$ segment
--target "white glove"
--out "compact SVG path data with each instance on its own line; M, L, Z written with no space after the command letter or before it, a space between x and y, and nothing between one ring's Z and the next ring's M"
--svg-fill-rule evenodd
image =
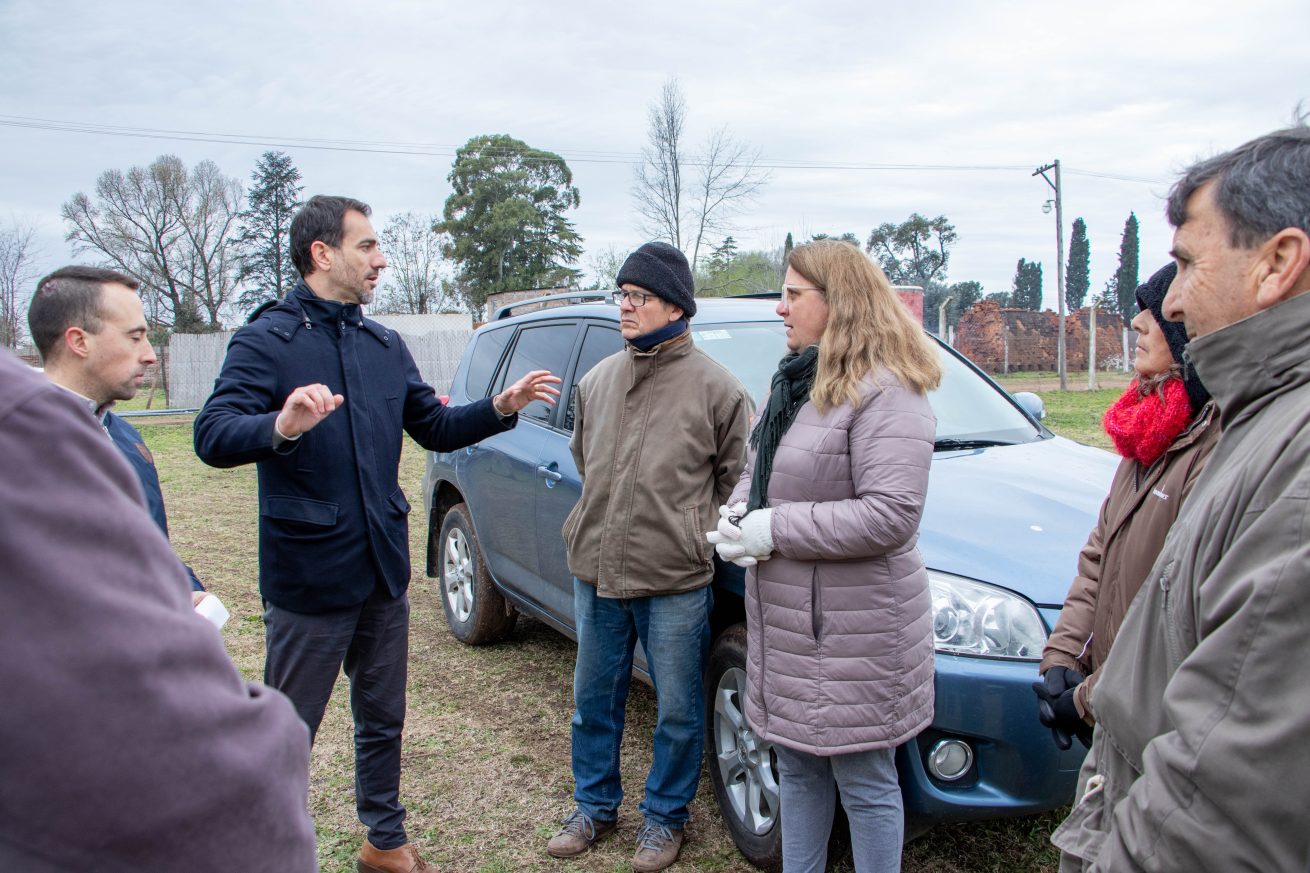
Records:
M751 512L741 519L740 525L741 537L737 544L744 547L744 553L759 559L766 558L775 550L771 532L771 519L772 509L763 508Z
M729 519L735 517L739 519L746 514L746 503L743 501L731 506L724 504L719 507L720 518L716 530L707 532L706 537L708 542L717 546L738 541L741 537L741 531L738 525ZM724 560L732 560L725 556ZM719 556L724 557L722 551Z

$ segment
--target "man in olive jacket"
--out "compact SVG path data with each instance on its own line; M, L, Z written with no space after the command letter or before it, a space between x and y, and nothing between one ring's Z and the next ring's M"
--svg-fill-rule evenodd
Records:
M362 315L387 264L363 203L349 198L316 196L291 220L291 257L303 278L284 299L260 308L233 338L214 390L195 422L195 448L202 461L217 467L258 464L260 589L265 603L266 683L288 694L312 733L316 732L341 666L349 676L356 735L356 797L359 819L370 828L358 858L360 873L412 873L428 869L407 840L399 789L407 662L409 558L407 515L411 507L396 480L404 433L429 450L449 452L515 426L517 411L535 399L553 402L555 376L535 370L495 397L456 408L445 407L424 381L400 336Z
M1270 134L1190 168L1169 194L1168 209L1179 272L1163 304L1167 318L1184 321L1190 340L1188 356L1218 405L1223 433L1125 619L1091 697L1098 723L1074 808L1053 837L1066 871L1304 871L1310 858L1310 804L1310 674L1299 665L1310 625L1310 344L1310 128L1300 126Z
M713 548L703 539L741 471L752 403L737 378L693 344L688 321L696 312L691 273L683 253L667 243L648 243L628 257L617 277L621 332L627 348L598 363L579 384L571 448L582 483L581 498L563 525L568 561L574 580L578 653L574 681L575 713L572 723L572 759L577 807L547 846L555 857L578 855L614 828L622 795L618 761L635 642L642 644L659 701L652 767L648 777L633 865L637 871L662 870L676 860L699 777L703 744L702 676L708 650Z

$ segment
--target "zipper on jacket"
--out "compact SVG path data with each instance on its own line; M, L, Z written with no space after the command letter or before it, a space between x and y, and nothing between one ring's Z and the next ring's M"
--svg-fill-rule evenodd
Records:
M812 571L811 583L812 589L812 633L816 643L820 640L822 621L821 617L822 613L820 587L817 572L817 566Z
M1171 575L1176 567L1177 561L1170 561L1165 567L1159 578L1159 584L1163 594L1163 605L1167 647L1172 669L1176 668L1181 659L1181 647L1178 639L1171 587Z

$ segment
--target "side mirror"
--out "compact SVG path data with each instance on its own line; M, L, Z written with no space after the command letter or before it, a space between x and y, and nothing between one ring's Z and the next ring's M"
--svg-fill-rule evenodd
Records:
M1014 398L1023 409L1032 417L1039 422L1045 419L1045 413L1044 404L1041 398L1036 394L1032 392L1018 392L1013 395Z

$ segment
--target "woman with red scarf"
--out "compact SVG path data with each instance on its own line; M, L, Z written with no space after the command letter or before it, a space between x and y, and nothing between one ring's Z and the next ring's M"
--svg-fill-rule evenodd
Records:
M1140 311L1131 323L1138 335L1134 365L1137 377L1106 413L1102 424L1123 457L1090 538L1080 554L1077 572L1059 619L1045 647L1039 669L1043 678L1032 686L1039 699L1039 716L1063 749L1074 735L1089 745L1095 718L1091 701L1099 667L1104 663L1125 614L1151 568L1169 530L1219 436L1218 418L1208 394L1183 356L1187 338L1183 324L1166 320L1160 307L1177 270L1173 263L1155 273L1136 293Z

